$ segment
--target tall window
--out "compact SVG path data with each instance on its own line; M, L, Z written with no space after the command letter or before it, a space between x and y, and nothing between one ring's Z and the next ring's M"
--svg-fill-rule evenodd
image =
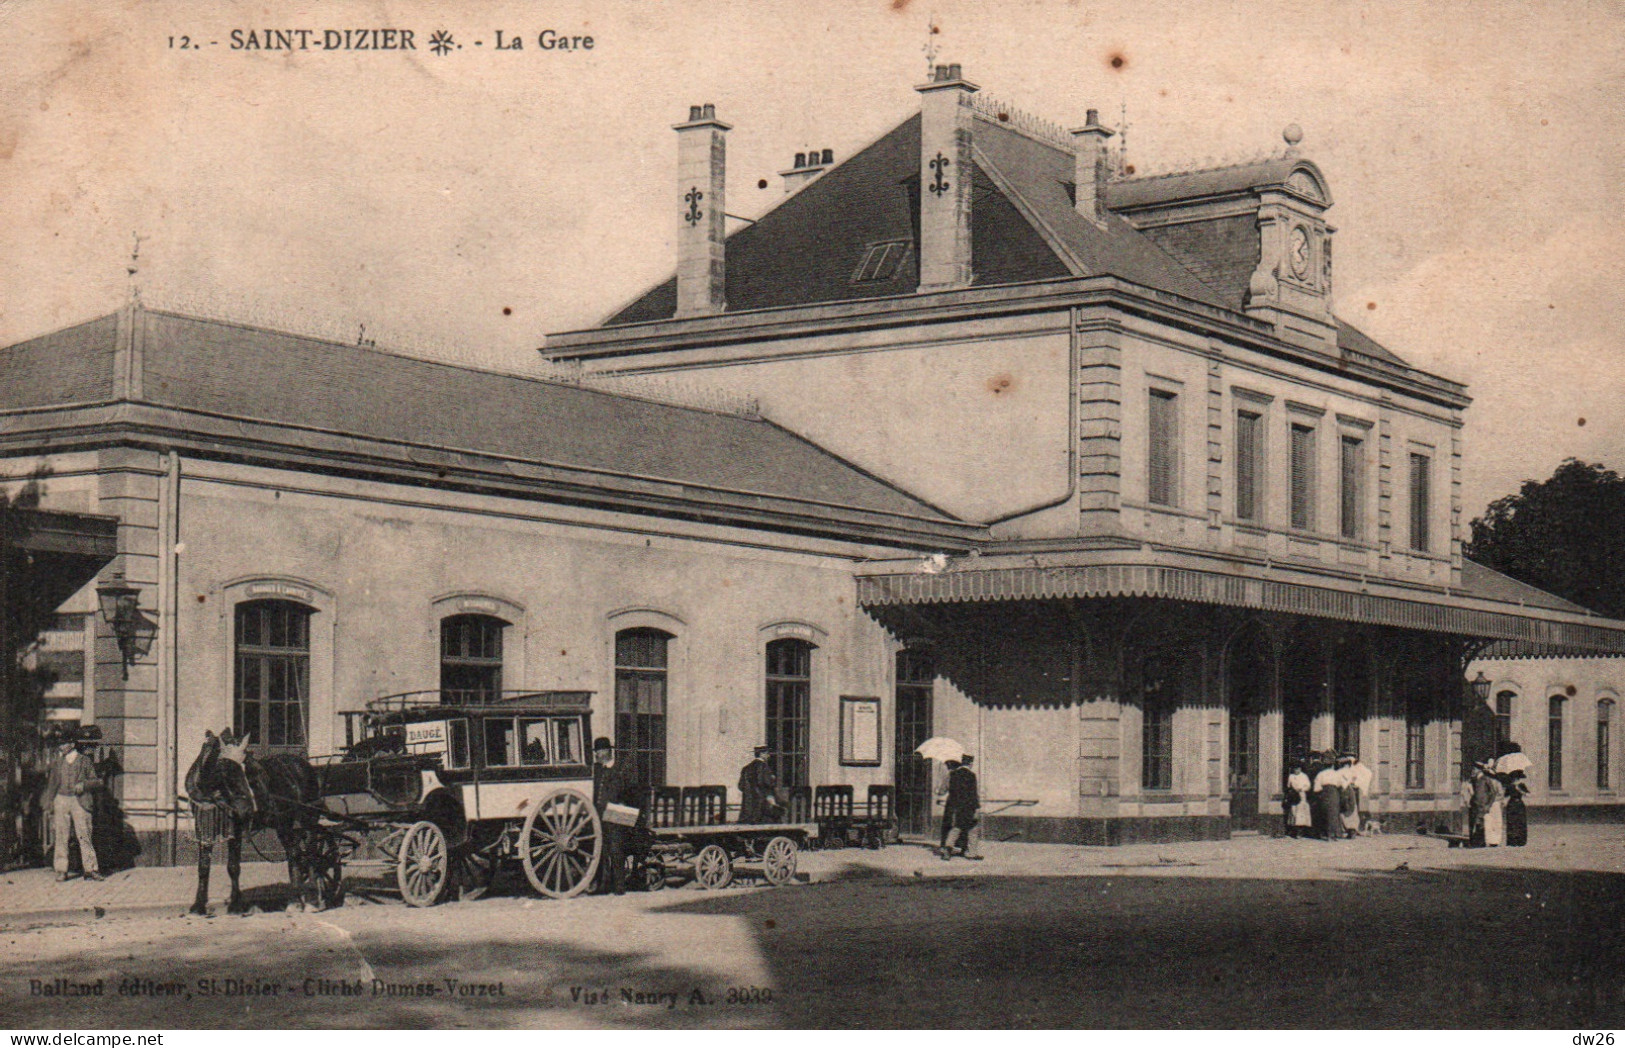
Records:
M441 626L441 689L443 701L454 704L474 704L499 700L502 691L503 635L506 622L492 616L477 614L462 614L443 618Z
M1363 498L1363 485L1365 469L1365 441L1361 438L1344 434L1340 440L1340 532L1343 538L1357 540L1362 536Z
M1494 716L1495 728L1495 741L1498 750L1500 745L1511 740L1512 734L1512 709L1514 700L1517 696L1511 691L1500 691L1495 698Z
M1431 461L1426 454L1412 453L1410 457L1409 489L1410 493L1410 546L1413 551L1425 552L1430 549L1429 520L1430 514Z
M896 692L894 746L897 815L900 825L909 832L929 832L932 796L931 784L932 764L914 751L932 735L935 670L933 658L929 650L905 649L896 654Z
M1563 723L1565 699L1561 696L1551 696L1549 701L1548 746L1548 789L1561 790L1563 783L1563 745L1564 727Z
M1313 427L1301 424L1292 424L1290 431L1290 521L1293 528L1311 530L1315 527L1316 447L1316 434Z
M631 758L640 785L645 789L666 785L667 743L667 702L669 634L651 627L618 631L615 638L615 739L619 752Z
M1599 790L1611 790L1611 725L1613 709L1615 704L1612 699L1602 699L1597 704L1596 748L1597 766L1597 786Z
M802 787L810 784L809 756L811 659L813 645L802 640L783 639L769 642L766 647L766 744L771 749L769 759L778 775L780 784L787 787Z
M310 655L309 638L310 609L293 601L263 600L238 604L235 616L234 726L238 735L252 733L253 741L265 747L302 752L308 740Z
M1178 682L1159 659L1148 659L1144 665L1143 683L1142 756L1142 788L1149 790L1169 790L1173 784L1173 723L1174 711L1178 704Z
M1262 477L1263 427L1261 414L1241 409L1237 413L1235 434L1236 456L1235 486L1236 490L1236 516L1238 520L1257 520L1259 516L1260 488Z
M1149 398L1149 430L1147 498L1151 504L1173 506L1178 505L1178 441L1177 394L1162 390L1152 389Z
M1426 733L1427 719L1418 700L1413 698L1407 711L1406 724L1406 746L1405 781L1407 789L1423 789L1426 785Z

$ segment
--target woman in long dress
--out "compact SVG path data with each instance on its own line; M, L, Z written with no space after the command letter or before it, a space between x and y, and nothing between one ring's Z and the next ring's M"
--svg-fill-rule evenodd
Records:
M1484 780L1488 789L1488 798L1484 813L1484 844L1488 847L1496 847L1506 843L1504 815L1505 791L1500 782L1494 775L1485 775Z
M1342 788L1346 780L1334 764L1329 764L1316 775L1314 782L1315 801L1320 823L1324 830L1326 841L1341 841L1344 836L1341 815Z
M1526 770L1531 764L1518 743L1507 741L1503 746L1503 751L1495 763L1496 774L1506 794L1504 813L1506 840L1507 846L1525 846L1528 840L1527 815L1524 798L1528 791Z
M1301 762L1295 762L1286 784L1285 798L1286 830L1288 836L1295 838L1302 836L1310 829L1312 823L1310 799L1311 782Z

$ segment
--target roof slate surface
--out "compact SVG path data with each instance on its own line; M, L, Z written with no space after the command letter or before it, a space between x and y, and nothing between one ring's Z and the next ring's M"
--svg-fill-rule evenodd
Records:
M713 489L811 501L940 521L953 519L771 422L659 403L525 377L477 370L220 322L159 313L144 313L144 401L152 404L324 430L359 437L467 451L579 469L650 478Z
M920 119L916 113L871 145L813 181L756 221L728 237L725 293L728 312L912 294L918 286L917 230ZM982 286L1106 274L1222 307L1224 301L1127 222L1108 214L1104 230L1077 214L1072 202L1072 154L978 117L975 133L976 167L972 209L973 285ZM899 239L911 244L909 257L888 280L854 284L852 277L872 243ZM607 319L606 326L670 319L675 311L675 279L654 288Z
M1582 606L1510 577L1469 559L1463 557L1462 590L1469 596L1579 614L1596 614Z

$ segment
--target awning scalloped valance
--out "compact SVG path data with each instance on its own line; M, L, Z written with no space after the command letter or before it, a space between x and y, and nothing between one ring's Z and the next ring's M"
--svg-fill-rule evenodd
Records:
M1507 611L1236 576L1194 569L1146 565L1068 565L1045 567L984 568L858 576L858 603L865 607L936 603L1124 597L1142 597L1238 607L1490 639L1515 640L1587 652L1625 654L1625 627L1573 621L1573 617L1507 605Z

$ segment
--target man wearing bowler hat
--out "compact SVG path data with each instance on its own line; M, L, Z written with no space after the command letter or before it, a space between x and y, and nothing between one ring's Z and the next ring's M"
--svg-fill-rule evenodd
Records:
M752 760L742 768L738 783L741 794L741 804L738 821L742 824L758 824L771 822L778 818L780 806L776 792L778 785L776 773L767 759L772 750L767 745L759 745L754 748Z
M613 803L641 809L642 805L636 774L630 760L617 759L614 743L608 737L599 737L594 741L593 802L602 820L607 805ZM598 873L597 892L611 891L617 895L624 895L627 875L627 857L631 827L603 821L603 852Z

